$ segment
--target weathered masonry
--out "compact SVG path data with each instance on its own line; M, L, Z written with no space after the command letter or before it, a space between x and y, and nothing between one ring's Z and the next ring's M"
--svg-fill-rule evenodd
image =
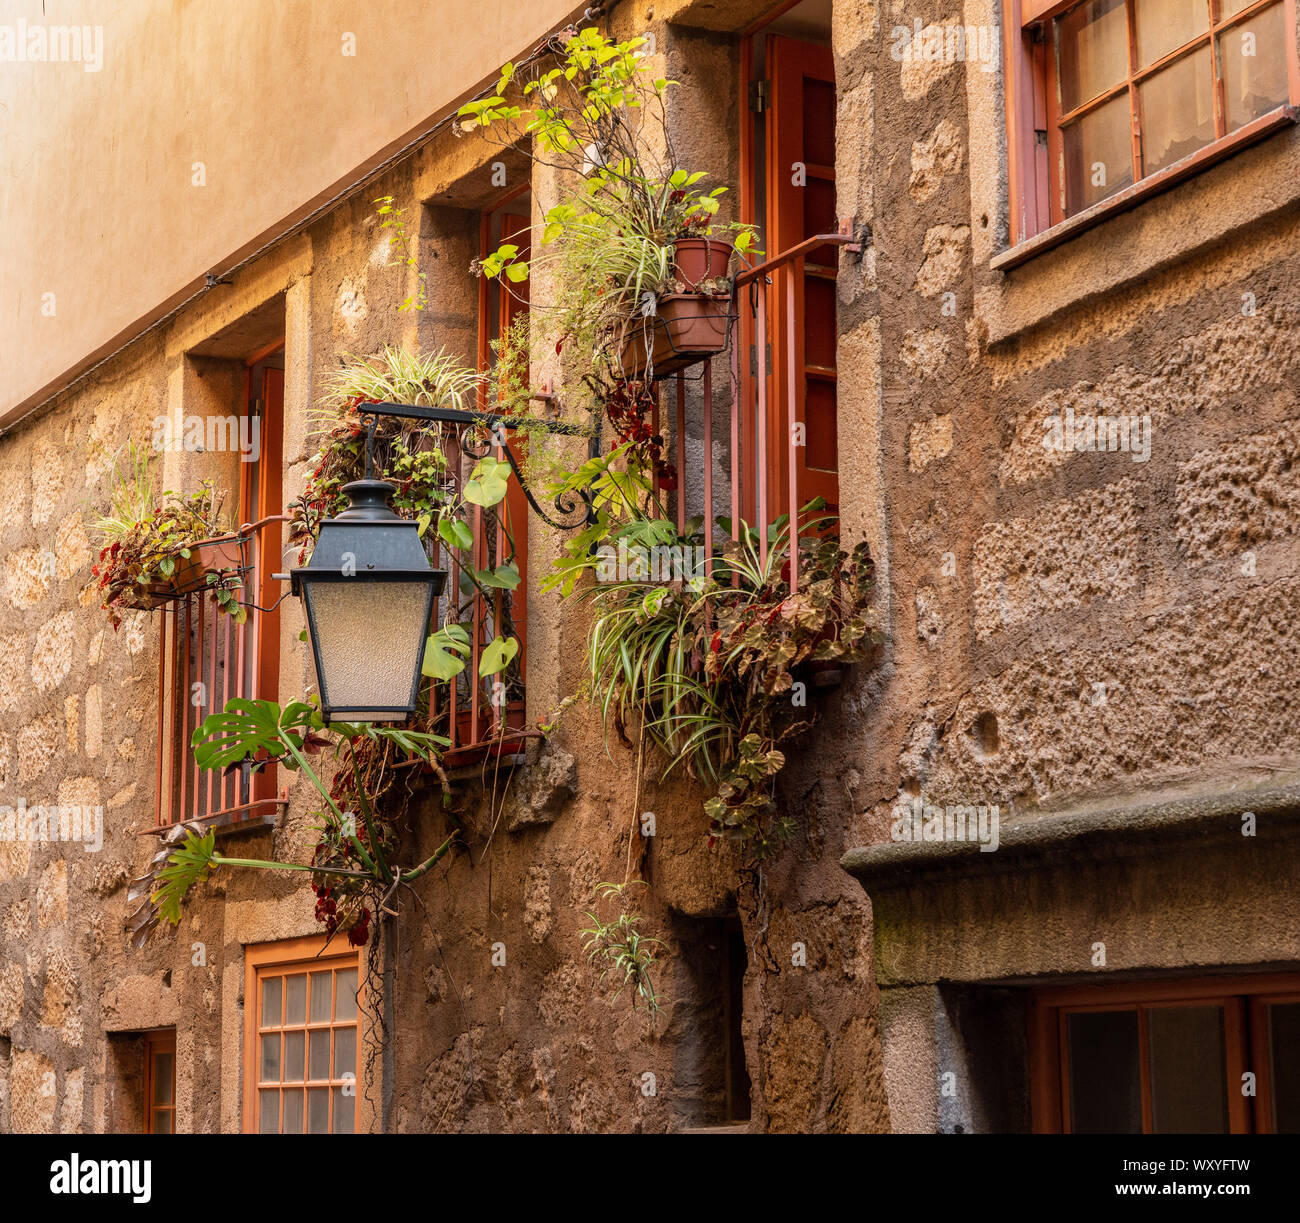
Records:
M1300 1124L1300 393L1300 52L1295 0L631 1L569 11L556 4L400 5L364 19L335 3L277 5L272 38L214 4L188 6L197 59L172 86L123 62L127 45L153 63L180 35L162 4L104 35L102 70L35 62L0 85L16 124L1 137L13 237L0 256L0 1130L19 1132L675 1131L732 1126L752 1132L1295 1132ZM275 576L295 564L284 516L313 473L320 399L347 354L443 350L486 372L507 333L529 331L536 410L569 421L585 385L573 345L548 331L561 289L544 273L515 295L470 270L506 242L530 239L569 187L560 173L461 129L456 112L569 27L637 39L655 75L675 81L666 122L679 161L725 187L719 216L758 227L761 269L738 275L727 349L661 380L653 426L677 472L668 515L773 520L818 496L836 513L842 543L870 545L883 645L808 702L813 724L787 751L774 796L794 840L760 866L710 837L703 788L679 772L662 782L582 698L588 619L542 586L566 538L511 491L520 586L467 612L467 623L510 628L520 647L499 689L470 669L450 689L444 774L417 785L402 858L422 861L457 827L458 847L416 882L396 924L390 974L365 946L324 939L308 874L218 871L143 949L127 942L128 887L178 821L202 820L226 857L304 861L315 844L314 792L289 768L198 770L189 747L209 693L293 702L315 683L300 604ZM212 479L250 530L252 614L237 626L203 592L108 626L94 575L112 455L125 440L154 438L162 487L190 491ZM601 984L580 937L599 884L624 878L639 863L644 929L662 940L655 1020ZM237 64L227 45L289 49L303 68L286 75ZM45 262L33 236L64 197L67 229ZM407 254L375 211L387 196L407 220ZM12 812L67 811L40 839ZM73 139L83 151L75 191L64 166Z

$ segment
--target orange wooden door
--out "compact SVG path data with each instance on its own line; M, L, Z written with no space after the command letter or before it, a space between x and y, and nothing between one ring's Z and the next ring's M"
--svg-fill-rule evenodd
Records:
M282 352L249 366L247 415L256 431L257 458L242 465L240 523L251 523L283 513L282 448L285 378ZM250 607L245 657L246 693L253 698L279 701L279 610L259 611ZM280 584L270 576L282 568L283 523L271 521L254 532L243 600L270 609L280 596ZM275 766L268 766L253 775L251 791L240 802L276 797Z
M515 547L514 559L521 579L511 598L511 626L520 646L517 658L518 675L522 681L526 675L527 631L527 583L528 507L526 497L518 480L512 478L504 505L503 525ZM483 284L490 294L480 315L480 367L486 371L495 359L491 344L509 335L512 327L529 313L529 280L510 284L502 280ZM514 198L484 216L484 255L503 243L515 243L519 248L519 258L526 261L531 257L531 229L530 197ZM514 430L508 430L506 436L521 459ZM508 544L502 549L498 540L499 563L503 562L508 552ZM511 356L527 362L526 353Z
M834 508L838 503L838 464L836 410L836 247L826 247L777 275L770 289L768 314L772 361L768 405L769 452L768 461L769 518L786 512L789 506L789 469L787 445L794 425L803 425L803 445L795 448L798 505L820 495ZM833 58L830 48L781 36L768 36L765 46L771 98L766 120L767 257L771 258L818 233L832 233L838 228L835 194L835 141L836 99ZM791 296L793 300L793 327L789 326ZM793 366L793 402L790 392Z

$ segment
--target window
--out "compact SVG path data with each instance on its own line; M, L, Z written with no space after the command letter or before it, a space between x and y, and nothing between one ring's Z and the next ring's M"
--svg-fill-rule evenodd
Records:
M277 778L274 765L252 772L246 768L218 774L199 770L189 749L192 736L203 719L236 697L278 698L279 612L248 607L244 625L219 612L213 597L200 588L163 609L159 667L159 752L156 785L156 820L159 826L203 816L215 824L241 823L276 801ZM214 433L213 462L218 463L215 486L229 492L235 526L249 525L241 560L248 566L240 601L272 610L282 590L270 575L282 568L282 425L284 394L284 357L282 340L249 360L209 362L204 371L211 382L224 375L237 415L203 418L226 427Z
M176 1037L174 1029L149 1032L145 1036L144 1132L151 1134L170 1134L175 1132L175 1065Z
M1035 1129L1076 1133L1197 1133L1300 1132L1300 976L1154 983L1048 991L1038 996L1032 1025Z
M456 715L445 731L452 742L443 760L449 769L477 764L485 755L508 757L521 751L526 724L525 688L527 659L528 503L520 482L512 478L505 502L489 510L475 507L471 521L475 541L471 564L477 569L490 569L513 561L521 579L513 590L495 589L489 598L462 586L457 577L462 556L448 550L444 555L451 574L445 598L453 599L446 619L464 626L481 649L496 636L515 637L520 647L513 661L499 675L476 681L477 650L465 672L448 683L448 696ZM477 316L477 369L485 375L503 358L502 341L521 341L520 331L528 328L529 280L516 283L480 277ZM522 257L527 259L531 220L531 192L526 183L479 213L478 255L482 259L508 241L520 244ZM526 344L505 349L507 360L527 362ZM483 411L501 410L489 401L488 382L483 381L479 407ZM522 460L514 430L506 430L506 439Z
M1130 203L1291 120L1285 108L1300 99L1300 79L1296 65L1295 0L1092 0L1074 4L1039 0L1008 0L1008 28L1020 34L1010 47L1008 114L1012 167L1013 237L1018 242L1104 202Z
M340 949L316 937L246 948L244 1077L244 1131L262 1133L353 1133L356 1125L355 1105L358 1094L358 953L353 949Z

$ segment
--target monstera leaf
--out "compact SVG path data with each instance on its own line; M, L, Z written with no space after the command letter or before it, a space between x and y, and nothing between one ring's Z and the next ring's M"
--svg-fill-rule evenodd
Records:
M195 731L191 741L196 761L201 769L220 769L254 758L262 760L273 759L290 768L297 767L289 747L313 752L328 741L313 733L325 727L317 705L301 701L293 701L283 709L273 701L233 698L220 712L210 715Z
M486 677L498 673L505 669L518 653L519 643L514 637L503 637L498 636L484 648L479 665L479 676Z
M284 755L286 749L279 732L281 713L279 705L269 701L235 698L228 702L222 711L209 715L195 731L191 741L196 761L201 769L220 769L252 757L260 751L275 758Z
M457 624L446 624L427 638L421 672L426 676L443 681L450 680L465 669L470 651L470 638L465 628Z
M211 871L216 869L215 854L215 833L210 830L202 837L192 831L187 833L183 843L171 852L164 867L156 873L157 886L150 897L160 917L175 925L179 923L181 905L188 892Z

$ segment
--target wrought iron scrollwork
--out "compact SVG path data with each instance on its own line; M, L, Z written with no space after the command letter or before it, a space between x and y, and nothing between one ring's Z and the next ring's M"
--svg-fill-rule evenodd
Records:
M504 429L524 428L569 436L582 436L591 439L592 458L599 450L599 434L592 430L562 422L526 417L509 417L491 413L385 402L358 404L358 414L366 423L366 478L371 478L373 470L373 439L379 417L393 417L468 426L459 430L459 447L467 457L478 460L487 456L495 445L501 448L532 510L547 524L561 530L573 530L596 521L591 490L583 488L572 495L561 494L553 503L562 520L558 520L542 509L522 472L514 452L504 437ZM478 429L486 430L486 438L479 434Z

